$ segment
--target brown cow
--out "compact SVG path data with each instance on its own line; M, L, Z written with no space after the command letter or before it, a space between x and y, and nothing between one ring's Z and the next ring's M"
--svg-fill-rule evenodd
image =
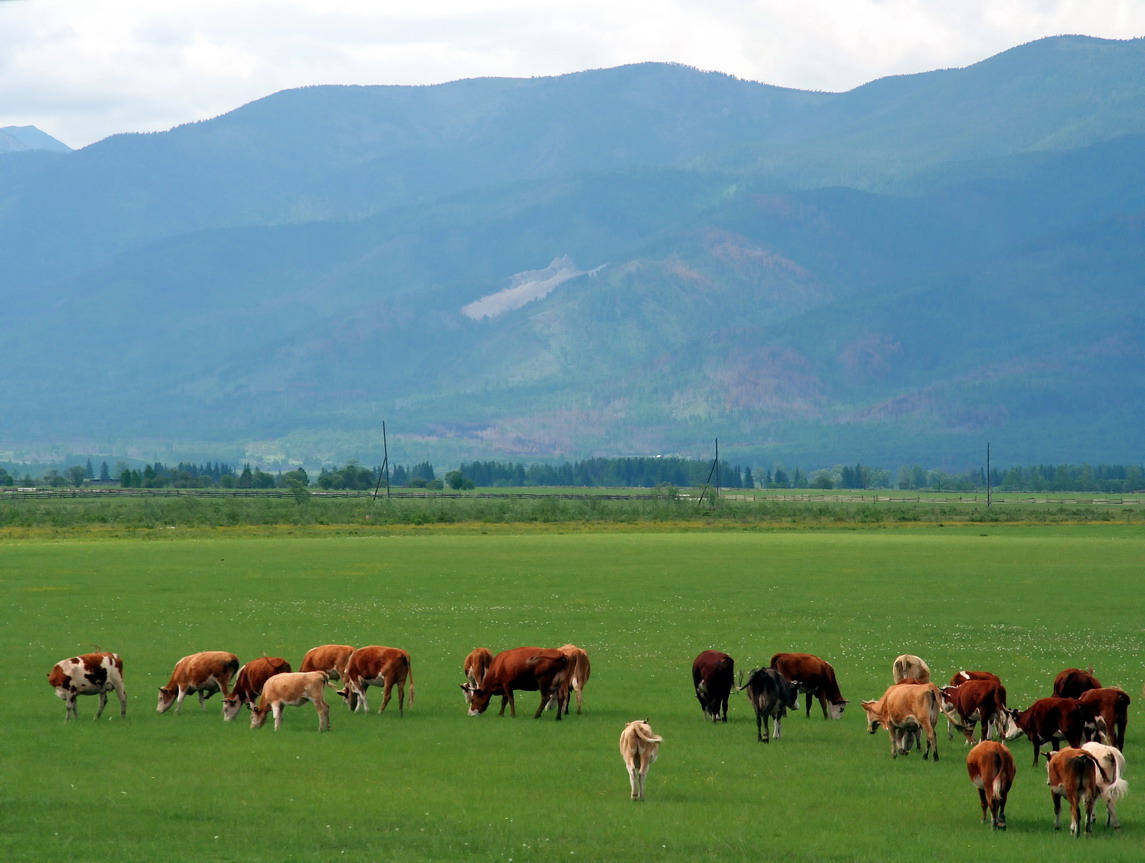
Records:
M205 700L216 692L222 692L224 699L229 693L228 685L240 666L235 654L223 651L205 651L184 657L177 662L167 685L159 688L157 712L164 713L176 703L176 714L180 712L186 694L198 692L201 710L205 710Z
M415 687L410 656L404 649L380 646L369 646L355 649L344 670L344 687L336 693L343 697L351 712L368 712L366 692L369 686L384 686L384 695L379 714L385 710L391 699L392 691L396 685L399 702L399 715L404 717L405 683L409 679L409 699L411 708L414 704Z
M281 657L264 657L245 663L239 670L233 688L223 700L223 717L225 721L231 721L237 716L244 705L250 708L254 706L267 680L276 674L292 672L291 664Z
M734 659L727 654L717 650L704 650L694 660L692 668L692 676L695 693L704 714L714 722L719 721L727 722L728 701L734 684Z
M881 724L887 729L891 744L891 752L893 759L909 751L907 741L917 738L920 733L925 734L927 745L924 760L928 759L933 751L935 762L939 760L936 735L934 728L938 718L938 689L933 683L902 683L890 685L880 699L873 701L860 701L868 719L868 733L874 734Z
M1102 683L1092 675L1093 669L1084 670L1076 668L1067 668L1060 672L1056 677L1053 684L1053 697L1078 699L1082 693L1088 690L1102 688Z
M1014 722L1013 739L1025 732L1033 744L1033 765L1037 766L1040 747L1048 743L1057 751L1061 740L1065 740L1071 748L1079 748L1083 742L1094 739L1105 742L1099 738L1105 736L1104 721L1099 721L1088 706L1075 699L1050 697L1036 700L1026 711L1015 709L1008 711Z
M319 732L330 730L329 707L323 696L328 679L325 671L279 673L267 680L258 705L252 706L251 729L258 729L264 724L268 713L273 713L275 731L280 729L284 706L299 706L307 701L313 702L319 715Z
M1001 743L984 739L968 751L966 763L970 781L978 789L983 824L989 812L993 829L1006 830L1005 809L1008 793L1013 783L1016 773L1015 761L1009 749Z
M948 685L957 686L969 680L993 680L1001 683L1000 677L990 672L984 671L975 671L961 670L952 676Z
M342 679L347 663L354 650L351 645L328 644L314 647L307 651L300 667L300 672L319 671L327 672L329 680Z
M568 672L569 658L558 650L533 647L518 647L498 653L493 659L480 685L476 687L469 683L460 685L470 695L469 716L476 716L485 712L493 695L501 695L502 701L499 716L503 716L506 704L510 705L511 715L515 718L515 701L513 691L540 691L541 699L533 718L539 718L555 692L557 699L556 720L561 720L568 698L569 676Z
M630 778L631 800L643 801L646 776L650 765L658 758L658 751L662 738L654 733L646 720L638 720L627 723L620 736L619 745L620 751Z
M836 679L834 670L831 664L812 654L798 653L776 653L770 660L769 667L776 668L789 682L798 683L800 692L806 693L806 716L810 716L812 696L816 694L823 710L824 718L837 719L841 718L847 702L841 695Z
M1120 825L1116 810L1116 802L1128 793L1128 783L1124 780L1125 760L1120 750L1113 746L1091 741L1083 744L1082 748L1096 758L1101 768L1101 774L1098 778L1098 794L1106 802L1107 814L1107 826L1119 831Z
M920 683L928 683L931 679L931 672L927 663L918 656L908 654L904 654L895 658L892 664L892 677L894 683L900 683L907 679L913 679Z
M56 663L48 675L48 683L55 688L57 696L66 704L65 721L77 717L76 700L78 695L99 695L99 705L95 718L99 719L106 706L108 691L115 691L120 701L122 719L126 714L126 696L123 679L123 664L119 655L109 652L99 652L76 656Z
M1101 717L1105 724L1113 746L1120 750L1124 749L1124 740L1127 721L1127 710L1131 700L1127 693L1119 687L1104 687L1085 691L1079 696L1079 700L1090 707L1094 714Z
M1085 831L1088 835L1092 829L1094 803L1097 797L1099 777L1109 781L1110 777L1105 773L1097 759L1090 753L1081 748L1069 747L1047 755L1047 783L1050 787L1054 808L1054 830L1060 830L1060 819L1061 797L1066 797L1070 807L1071 820L1070 830L1076 839L1081 836L1081 805L1085 807Z
M993 729L1001 740L1016 736L1012 727L1012 720L1006 710L1006 689L996 680L972 679L964 682L960 685L943 687L940 692L942 710L946 714L950 728L956 727L965 735L967 744L972 744L975 724L980 722L983 741L989 738Z

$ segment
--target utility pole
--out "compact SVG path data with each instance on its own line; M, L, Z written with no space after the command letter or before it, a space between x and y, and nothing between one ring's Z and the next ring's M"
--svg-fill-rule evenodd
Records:
M382 467L379 470L379 475L373 498L375 502L377 498L384 477L386 487L386 497L390 498L390 487L388 465L388 447L385 422L382 422L384 459Z

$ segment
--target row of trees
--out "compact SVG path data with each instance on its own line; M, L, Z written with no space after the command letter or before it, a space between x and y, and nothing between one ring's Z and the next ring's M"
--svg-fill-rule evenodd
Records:
M638 458L598 458L556 465L487 461L464 464L439 478L431 462L393 466L389 480L391 487L470 489L476 487L535 487L539 486L628 488L669 486L695 487L718 482L723 488L818 489L875 489L896 487L902 490L971 491L985 490L988 478L981 468L958 473L922 469L919 465L899 467L892 486L891 471L859 464L838 466L807 472L796 468L789 472L782 466L754 469L721 461L717 474L711 461L642 457ZM240 470L221 462L200 464L181 462L172 467L158 462L140 468L119 464L113 472L104 461L97 476L90 461L85 464L50 470L37 479L27 474L20 480L0 466L0 486L75 487L96 483L132 488L194 488L372 490L379 484L380 471L352 461L339 468L323 468L313 480L303 468L271 473L245 463ZM1128 493L1145 489L1145 470L1140 465L1040 465L991 470L990 485L1002 492L1083 492Z

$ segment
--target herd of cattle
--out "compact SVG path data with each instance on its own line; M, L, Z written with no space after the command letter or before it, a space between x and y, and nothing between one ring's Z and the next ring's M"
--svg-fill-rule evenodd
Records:
M1005 829L1005 803L1016 772L1013 756L1001 740L1012 740L1024 734L1032 741L1034 766L1044 745L1049 744L1047 772L1058 830L1062 798L1069 802L1072 835L1092 832L1095 800L1100 797L1107 806L1107 824L1119 829L1115 803L1126 793L1123 751L1129 696L1119 687L1103 687L1090 671L1068 668L1055 678L1052 696L1036 700L1026 711L1008 708L1004 685L995 673L959 670L946 687L933 684L929 667L919 656L901 655L892 662L892 683L878 700L862 701L869 734L886 727L893 758L926 744L923 760L939 759L936 727L941 713L947 718L949 740L957 729L971 746L977 724L981 738L967 754L967 772L979 795L983 822L989 817L993 828ZM157 711L180 710L186 696L197 692L201 710L216 691L223 694L223 719L230 722L246 707L251 711L251 728L261 727L269 714L279 729L284 707L312 702L318 711L320 732L331 728L325 692L330 680L343 681L338 693L351 711L368 711L367 691L370 686L383 687L382 713L397 688L399 714L404 714L407 681L411 707L416 690L409 653L396 647L325 645L308 650L297 673L285 659L265 656L242 665L233 653L208 650L179 659L167 684L159 688ZM755 712L758 741L766 743L771 739L769 720L774 720L776 740L781 738L781 721L804 693L807 717L817 697L825 719L840 719L846 705L830 663L809 653L776 653L766 668L752 669L745 682L736 680L734 659L721 651L705 650L694 659L692 671L695 694L707 719L727 722L728 701L734 689L744 691ZM540 701L534 716L555 705L557 721L568 712L572 692L582 713L584 688L592 671L586 651L569 643L557 649L518 647L494 655L486 647L473 650L464 660L462 690L470 715L482 714L496 695L516 716L514 691L539 691ZM52 668L47 680L66 705L66 719L75 718L77 695L99 695L98 720L105 708L109 692L116 692L123 717L127 715L122 660L114 653L99 652L63 659ZM643 800L645 776L662 740L644 720L627 723L620 737L620 750L630 777L632 800Z
M983 822L989 816L994 829L1005 829L1005 803L1016 773L1013 755L999 739L1012 740L1024 734L1032 741L1034 766L1044 745L1051 745L1054 752L1045 754L1057 830L1060 826L1061 799L1069 801L1072 835L1082 835L1081 808L1085 809L1084 832L1092 832L1094 801L1100 797L1107 805L1107 825L1120 829L1115 803L1127 792L1122 755L1130 696L1118 687L1103 687L1090 671L1069 667L1055 678L1051 697L1038 699L1026 710L1008 708L1005 688L998 676L986 671L958 671L947 686L934 685L928 665L918 656L904 654L892 662L892 682L880 699L861 702L872 735L881 725L888 731L892 758L926 744L924 760L939 758L936 728L940 712L947 717L949 740L957 728L972 745L976 723L982 738L967 754L967 772L979 795ZM840 719L846 705L830 663L808 653L776 653L766 668L753 669L741 687L755 711L758 741L770 742L768 719L774 719L776 740L781 737L781 721L788 710L797 711L799 694L804 692L808 718L814 696L819 700L825 718ZM692 666L696 696L705 715L713 721L726 721L728 697L737 686L733 659L725 653L708 649L697 656Z

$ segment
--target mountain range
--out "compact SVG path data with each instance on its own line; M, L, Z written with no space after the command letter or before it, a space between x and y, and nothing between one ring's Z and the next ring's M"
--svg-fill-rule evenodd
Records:
M1002 462L1138 462L1145 409L1145 42L1058 36L1018 47L969 67L881 79L844 93L794 91L673 64L642 64L548 78L466 80L435 86L322 86L279 92L215 118L159 133L118 135L80 149L0 146L1 452L43 458L57 451L162 458L242 457L264 464L378 461L384 420L396 460L546 460L602 455L707 454L718 437L722 451L752 463L812 467L840 463L961 467L980 462L988 441Z

